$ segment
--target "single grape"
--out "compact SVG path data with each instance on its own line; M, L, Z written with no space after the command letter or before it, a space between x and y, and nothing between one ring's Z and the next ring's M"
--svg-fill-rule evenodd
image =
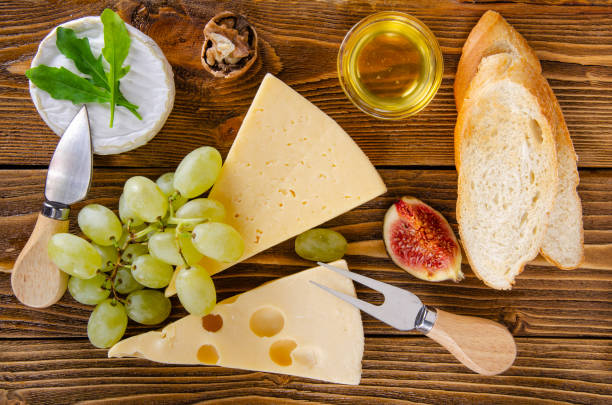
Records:
M161 291L145 289L132 292L128 296L126 300L126 308L128 317L136 322L145 325L154 325L163 322L169 315L171 311L171 302Z
M191 199L203 193L213 186L219 175L222 165L222 159L220 153L214 148L206 146L194 150L185 156L177 168L175 172L173 183L174 188L180 192L185 197Z
M338 260L344 256L347 246L347 240L339 233L332 230L320 228L316 228L305 232L298 236L295 241L295 251L301 257L307 260L326 262Z
M102 260L100 255L96 249L87 241L77 236L67 233L57 233L51 237L48 246L48 255L55 265L63 271L75 277L86 279L94 277L97 271L102 266Z
M122 267L117 270L114 281L114 287L117 292L121 294L128 294L134 291L139 290L144 288L144 286L136 281L133 277L130 269Z
M119 302L113 299L108 298L97 305L91 314L88 322L87 331L90 342L95 346L99 348L107 348L119 341L125 332L128 320L127 314L124 306Z
M169 172L160 176L156 181L156 183L159 187L166 197L172 196L176 190L175 190L173 185L174 177L174 172ZM175 211L185 204L188 200L187 198L179 194L178 194L172 202L172 206Z
M118 252L116 247L111 245L112 246L101 246L92 242L92 245L97 251L100 255L102 264L99 270L103 272L108 272L114 269L115 265L118 260Z
M90 305L96 305L106 299L110 294L109 283L105 274L99 273L92 278L84 280L74 277L70 277L68 284L68 289L72 297L77 301L83 304Z
M123 195L127 207L129 211L139 218L147 222L154 222L164 217L168 208L168 202L167 198L156 184L148 178L141 176L134 176L127 180L124 186Z
M219 222L208 222L197 225L193 231L193 239L194 245L199 252L208 257L223 262L234 262L241 258L244 251L244 242L240 234L232 226Z
M163 232L159 232L150 237L148 244L148 248L151 256L168 264L175 265L182 265L184 262L179 251L179 248L176 241L175 230L171 228Z
M179 299L184 308L191 314L198 316L203 316L211 312L216 303L216 292L214 284L208 272L202 267L198 265L194 265L189 268L181 268L178 273L176 279L176 288Z
M225 218L226 213L225 208L221 203L213 199L207 198L198 198L189 201L178 210L175 215L177 218L192 219L205 219L209 221L222 222Z
M153 288L162 288L167 286L172 278L173 270L172 266L159 260L148 254L138 256L132 265L132 274L135 280L146 287Z
M130 209L127 205L123 194L120 195L119 202L119 216L122 222L126 224L131 220L131 226L137 226L142 225L144 221L140 218L133 212Z
M121 259L124 263L129 264L133 263L134 260L140 256L149 253L148 248L146 244L138 243L132 243L134 244L129 244L123 252Z
M182 253L188 265L193 265L198 263L204 256L195 248L190 232L185 234L180 234L179 239L179 244Z
M104 246L112 245L114 241L118 241L122 234L122 228L121 223L115 214L108 208L99 204L88 204L80 210L77 220L80 228L84 234L97 244Z

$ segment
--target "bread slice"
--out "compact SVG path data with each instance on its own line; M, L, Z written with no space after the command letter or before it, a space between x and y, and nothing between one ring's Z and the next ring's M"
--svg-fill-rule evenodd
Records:
M528 64L506 52L483 58L466 92L455 130L455 158L459 168L457 215L461 239L468 259L476 275L491 287L498 289L510 289L516 276L521 272L525 264L536 256L544 238L557 186L557 161L553 129L554 113L544 78Z
M548 83L544 78L544 83L553 111L552 124L557 154L559 179L555 199L549 220L548 229L540 250L541 254L551 263L562 269L572 269L579 266L584 257L582 210L581 200L576 190L579 180L576 161L577 157L559 104ZM485 13L473 29L465 43L458 67L454 88L457 110L460 111L468 86L478 70L478 66L484 57L499 53L507 53L530 65L535 72L541 73L541 66L538 58L522 36L496 12L490 10Z

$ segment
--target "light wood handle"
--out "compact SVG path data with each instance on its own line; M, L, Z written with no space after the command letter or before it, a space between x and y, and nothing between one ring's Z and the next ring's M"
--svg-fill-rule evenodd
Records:
M13 292L22 303L30 307L43 308L53 305L62 297L67 288L68 275L57 268L48 257L47 248L50 239L54 234L68 231L68 221L61 221L49 218L39 213L37 221L30 237L17 259L12 272L11 281Z
M437 309L437 318L432 329L426 335L432 339L442 345L462 363L469 368L477 373L485 375L494 375L502 373L512 365L516 356L516 346L513 337L505 326L487 319L475 317L457 315L443 311Z

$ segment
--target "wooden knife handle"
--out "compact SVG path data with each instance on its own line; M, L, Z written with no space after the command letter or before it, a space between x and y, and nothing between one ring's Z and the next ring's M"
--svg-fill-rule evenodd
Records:
M22 303L30 307L43 308L53 305L62 297L67 287L68 275L56 267L48 257L47 246L51 237L57 233L68 232L68 220L63 221L49 218L39 213L37 221L30 237L17 259L13 268L11 279L12 288L15 295Z
M437 318L432 328L426 335L443 346L463 364L477 373L485 375L494 375L502 373L512 365L516 356L516 347L514 339L506 327L500 324L484 318L457 315L443 311L437 309Z

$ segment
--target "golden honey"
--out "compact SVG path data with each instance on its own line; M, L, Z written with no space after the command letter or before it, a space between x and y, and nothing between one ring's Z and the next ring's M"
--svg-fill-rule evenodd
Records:
M394 12L383 12L367 17L352 28L343 41L338 58L338 71L341 84L346 94L354 104L365 112L378 118L397 119L412 115L424 108L433 98L439 87L441 81L443 68L442 55L436 39L426 26L415 18L406 14Z

